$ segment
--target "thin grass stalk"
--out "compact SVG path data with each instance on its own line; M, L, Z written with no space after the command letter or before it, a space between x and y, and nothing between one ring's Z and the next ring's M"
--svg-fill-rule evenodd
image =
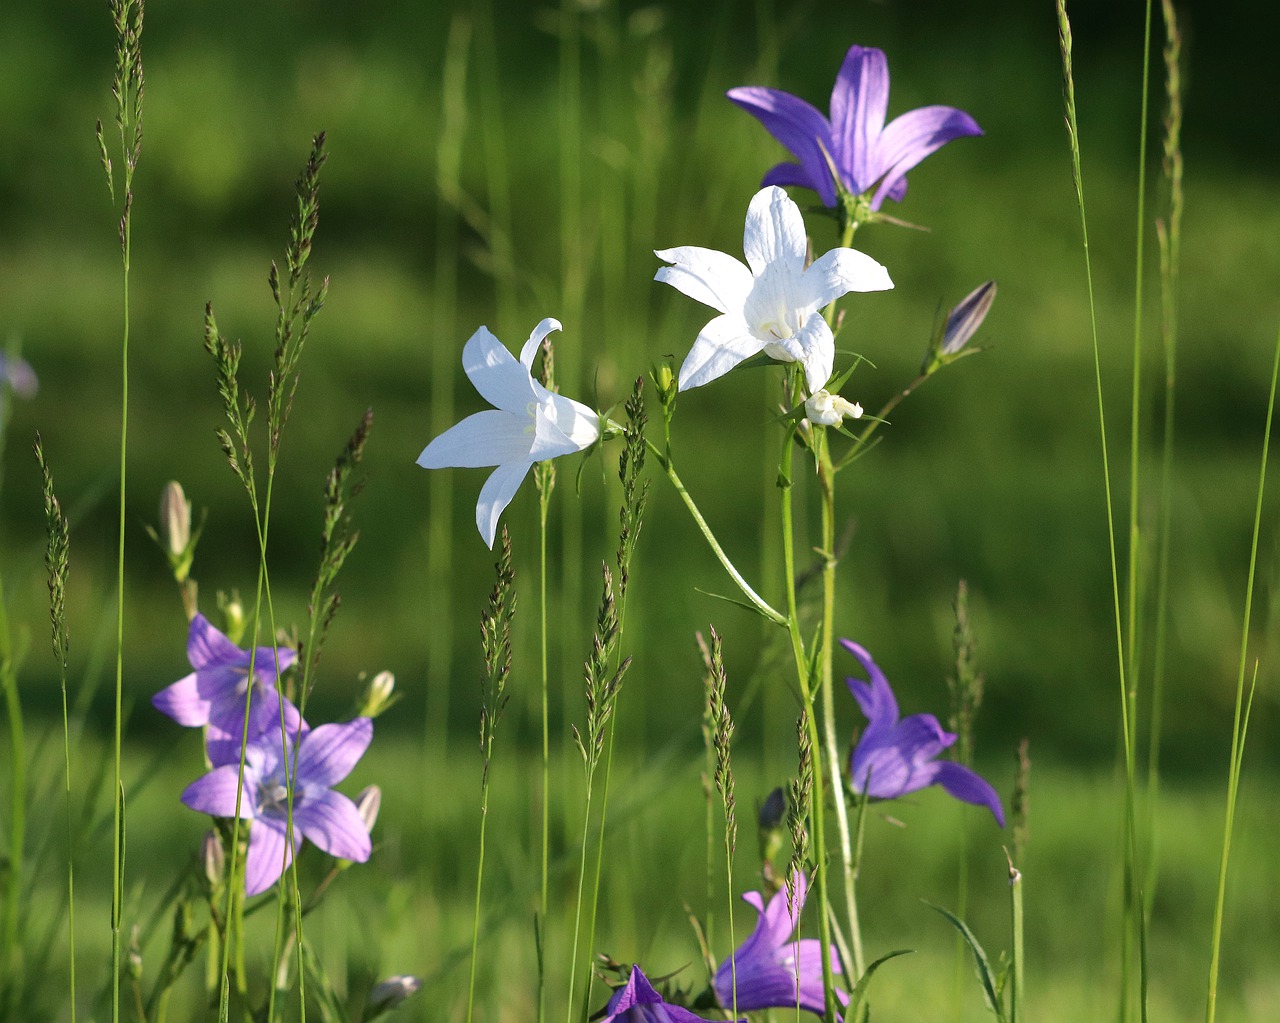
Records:
M465 78L472 37L472 20L457 11L450 22L443 58L441 93L442 124L437 144L437 191L440 198L436 212L434 320L443 336L449 337L456 331L459 245L462 152L468 112ZM453 655L452 599L454 503L453 473L430 473L428 485L427 568L427 608L429 619L437 625L427 649L428 688L424 724L425 747L437 770L423 772L424 787L448 761L449 713ZM432 435L439 436L455 421L455 351L448 344L432 345L430 407ZM431 804L425 797L421 803L424 810Z
M10 766L10 804L8 846L2 934L4 958L3 965L4 997L15 1006L20 1002L24 973L22 947L19 937L19 912L21 903L26 825L26 753L22 712L17 682L17 671L2 587L0 583L0 684L3 688L9 728Z
M468 1023L473 1019L475 985L478 962L478 940L481 911L490 768L497 725L509 699L506 689L512 666L511 624L516 608L516 595L510 538L505 525L502 532L500 557L495 566L497 577L482 619L481 630L486 673L482 681L482 704L480 722L480 749L482 758L481 815L466 1017Z
M1252 606L1270 439L1276 402L1277 380L1280 376L1280 331L1276 341L1263 442L1245 598L1240 648L1240 655L1227 792L1227 801L1212 933L1206 1004L1206 1023L1213 1023L1216 1011L1217 989L1226 888L1229 869L1230 849L1249 713L1256 684L1257 664L1247 703L1244 697L1244 681L1247 668Z
M609 725L612 720L617 696L624 676L630 664L630 658L624 658L615 672L611 666L617 647L621 628L613 576L607 564L602 566L603 586L591 651L584 666L586 689L586 721L585 736L575 725L570 727L573 741L583 761L585 778L585 803L570 970L568 993L566 1001L566 1022L572 1023L576 984L576 969L582 932L585 888L594 805L594 779L604 752ZM589 997L590 977L589 972L583 999L584 1005Z
M72 790L71 744L67 689L67 660L69 648L69 629L66 615L65 596L69 564L69 525L55 492L51 472L44 454L41 439L37 432L34 448L35 455L41 470L47 537L45 561L48 575L52 648L59 669L62 719L67 842L68 942L70 1021L75 1023L76 1015L74 864L75 835ZM18 775L14 774L11 779L15 792L26 791ZM4 615L3 602L0 598L0 616ZM7 645L7 628L2 631ZM21 748L16 742L13 747L20 752ZM16 898L8 904L16 907Z
M1169 584L1172 529L1177 337L1177 303L1183 202L1181 136L1182 117L1181 40L1172 0L1160 0L1166 39L1163 53L1166 77L1166 111L1162 162L1168 202L1165 216L1156 223L1160 256L1161 304L1161 331L1164 362L1164 412L1158 529L1159 533L1155 619L1155 637L1148 764L1148 799L1149 821L1154 822L1158 797L1160 747L1169 611ZM1154 872L1154 853L1149 875Z
M1126 855L1126 944L1130 928L1137 932L1138 945L1137 956L1140 1012L1142 1021L1146 1020L1146 977L1144 885L1146 880L1139 869L1137 841L1137 794L1136 782L1137 704L1140 675L1140 634L1142 541L1139 520L1141 485L1141 413L1143 336L1142 325L1146 220L1147 139L1148 130L1152 2L1145 0L1144 22L1136 223L1134 307L1130 433L1129 537L1126 592L1127 648L1126 652L1128 708L1126 727L1131 731L1126 740L1126 816L1130 833ZM1121 1021L1127 1020L1127 1006L1122 1002ZM1122 1000L1128 998L1122 990Z
M1131 913L1136 864L1135 756L1130 713L1125 637L1122 615L1112 480L1107 440L1098 330L1091 258L1089 248L1072 61L1072 38L1065 0L1057 0L1059 38L1063 69L1065 118L1072 161L1073 180L1080 217L1090 320L1104 485L1116 644L1122 734L1126 777L1125 868L1126 890L1125 920L1123 928L1121 1019L1127 1018L1128 995L1131 985L1129 969L1132 956L1129 941L1132 920L1137 919L1140 927L1142 912Z
M141 118L144 84L140 43L144 14L143 0L112 0L111 11L117 39L115 74L113 84L120 149L124 169L122 210L119 221L122 267L121 395L117 561L116 668L113 715L113 806L111 942L112 953L111 1010L113 1022L120 1019L121 932L123 913L124 858L124 803L122 769L123 717L123 674L127 440L129 415L129 372L131 231L133 199L132 180L140 154L142 134ZM100 152L113 200L116 196L113 173L100 122L97 131Z
M1012 953L1011 990L1009 997L1008 1023L1019 1023L1023 1016L1024 986L1024 924L1022 874L1010 859L1009 872L1011 915Z
M734 727L725 699L727 676L724 668L722 640L712 626L710 647L703 646L708 669L706 680L706 722L714 752L714 781L721 798L724 821L724 849L725 853L728 907L727 920L730 947L736 947L733 912L734 904L733 863L737 839L736 808L731 761L731 743ZM730 1019L738 1019L736 954L730 956L732 990Z
M632 394L625 406L627 417L624 448L619 461L619 478L622 490L622 500L619 516L619 542L615 559L618 571L617 600L617 627L613 650L613 670L616 675L623 670L622 639L625 628L631 562L642 524L649 484L643 477L647 418L643 402L643 376L635 381ZM605 761L601 794L587 948L594 947L608 811L617 718L616 700L609 715L604 757ZM591 988L589 979L584 994L583 1017L588 1019L590 1012L589 998Z

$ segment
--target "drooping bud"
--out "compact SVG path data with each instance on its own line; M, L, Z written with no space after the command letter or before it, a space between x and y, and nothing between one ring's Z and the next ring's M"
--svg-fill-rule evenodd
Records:
M400 697L395 692L395 676L389 671L382 671L375 675L367 685L358 716L376 718Z
M820 389L805 401L806 416L812 424L827 427L842 425L844 417L856 419L861 418L864 413L863 407L857 402L852 403L838 395L833 395L824 389Z
M407 975L396 975L381 981L371 990L364 1017L365 1020L371 1020L395 1008L419 990L422 982L420 978Z

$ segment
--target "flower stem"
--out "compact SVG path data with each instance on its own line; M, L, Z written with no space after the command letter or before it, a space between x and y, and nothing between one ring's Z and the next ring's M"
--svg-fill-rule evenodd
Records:
M865 968L856 897L854 862L843 784L843 771L835 731L833 685L833 655L835 580L837 564L835 549L835 502L834 485L835 473L824 431L815 431L819 468L818 474L822 498L823 620L821 637L820 678L824 743L831 781L840 847L846 902L846 911L854 970L859 979Z
M789 632L799 687L806 712L804 716L810 743L816 749L823 748L813 714L814 698L808 660L800 630L797 605L791 475L794 447L794 427L789 429L784 439L780 477L786 481L782 488L781 510L786 598L788 611L786 622ZM830 949L831 941L828 913L829 899L827 882L824 793L819 790L812 802L811 812L814 836L814 868L820 912L819 917L821 949ZM836 1002L830 956L824 952L822 957L825 1015L828 1020L836 1020ZM819 771L816 776L821 790L823 773ZM840 778L837 774L831 783L838 784Z
M728 558L679 477L669 456L650 441L646 440L646 445L655 456L719 561L731 578L757 611L777 625L788 626L788 619L776 610L757 594Z
M545 996L546 992L545 955L546 932L549 909L548 892L550 818L549 809L550 789L549 766L549 691L547 597L547 531L550 490L548 486L539 488L540 524L540 642L542 758L542 790L540 892L538 929L538 988L537 1021L541 1023L545 1020Z

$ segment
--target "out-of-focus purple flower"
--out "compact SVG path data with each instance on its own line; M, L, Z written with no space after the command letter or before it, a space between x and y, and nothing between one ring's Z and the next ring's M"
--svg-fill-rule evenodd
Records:
M956 741L956 735L943 730L935 715L918 713L900 720L897 702L885 676L865 648L847 639L840 639L841 644L859 660L870 680L846 679L868 722L852 754L851 783L854 791L878 799L892 799L937 784L957 800L987 807L1002 828L1005 822L1001 800L992 786L974 771L961 764L936 758Z
M371 1020L397 1007L420 989L422 983L421 979L410 975L394 975L376 984L370 993L364 1018Z
M244 788L240 803L240 817L250 821L245 869L246 896L258 895L276 882L305 838L335 858L363 862L371 855L370 835L354 803L346 796L332 790L332 786L344 779L366 751L374 730L369 718L358 718L348 723L323 725L298 735L292 731L283 746L279 732L268 731L250 741L245 748ZM186 787L180 799L188 808L225 819L236 816L239 763L226 763ZM296 781L293 799L293 841L288 841L287 773L297 743Z
M869 208L877 211L886 197L900 202L907 191L906 173L944 144L956 138L983 134L971 115L949 106L932 105L906 112L885 125L890 80L884 51L854 45L849 49L839 71L831 95L829 120L809 103L785 91L755 86L738 87L727 91L728 98L761 121L768 131L798 159L798 163L781 163L770 170L761 181L765 185L801 186L815 190L828 208L837 206L840 190L856 196L870 193ZM839 176L839 189L833 180L832 165Z
M252 738L273 726L279 729L281 700L276 690L277 665L282 672L296 660L296 652L288 648L258 647L255 654L236 646L201 614L196 614L190 625L187 652L193 672L157 693L152 699L153 706L182 725L192 727L208 726L207 741L210 760L216 765L239 760L239 750L244 727L245 695L249 685L249 667L253 661L254 681L250 697L248 737ZM297 711L286 699L284 703L286 726L295 732L302 723Z
M607 1006L601 1023L707 1023L704 1018L683 1007L666 1003L637 966L633 965L628 981L623 987L616 989Z
M789 940L796 928L807 893L804 873L796 873L790 886L785 886L772 896L766 906L760 892L747 892L742 897L760 914L754 931L717 970L713 980L713 987L721 1007L731 1009L735 1004L734 995L736 979L736 1007L740 1011L774 1008L800 1008L822 1016L825 1010L821 941L814 939ZM831 963L834 974L840 973L838 958L831 949ZM836 990L842 1004L848 1000L845 992Z

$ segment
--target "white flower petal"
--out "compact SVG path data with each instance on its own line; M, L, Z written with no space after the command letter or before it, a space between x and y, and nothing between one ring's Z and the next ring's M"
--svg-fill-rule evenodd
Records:
M740 311L754 280L749 269L739 260L720 251L693 246L682 246L654 252L658 257L675 265L660 268L655 275L655 281L669 284L688 296L723 313Z
M530 373L527 367L515 359L502 343L483 325L468 340L463 351L463 367L466 374L482 397L497 409L513 413L523 413L528 403L536 398Z
M744 253L753 275L759 277L769 265L782 264L799 271L803 269L807 251L807 239L803 218L798 207L781 187L769 186L758 192L749 205L744 232Z
M834 362L834 337L828 324L820 313L814 312L801 329L791 336L771 343L764 348L767 355L778 360L800 362L805 369L807 389L813 394L821 390L830 378Z
M520 415L498 410L488 410L472 414L430 442L417 459L417 464L425 468L462 467L482 467L527 460L534 442L533 421L522 408Z
M480 492L476 512L477 526L488 547L493 548L498 518L513 498L533 463L527 460L500 465L487 479Z
M520 361L532 375L533 361L539 347L548 334L554 331L562 331L563 327L559 321L554 318L549 317L544 319L535 327L530 336L521 350Z
M893 283L886 268L867 254L851 248L836 248L825 253L814 261L805 273L805 284L808 298L819 308L850 292L869 292L893 289Z
M536 438L529 455L535 462L583 450L598 440L600 435L599 418L596 413L581 403L556 394L550 394L536 410Z
M763 350L765 344L751 333L745 321L738 316L725 315L713 319L701 331L680 369L678 387L683 391L705 384L723 375L739 363Z

